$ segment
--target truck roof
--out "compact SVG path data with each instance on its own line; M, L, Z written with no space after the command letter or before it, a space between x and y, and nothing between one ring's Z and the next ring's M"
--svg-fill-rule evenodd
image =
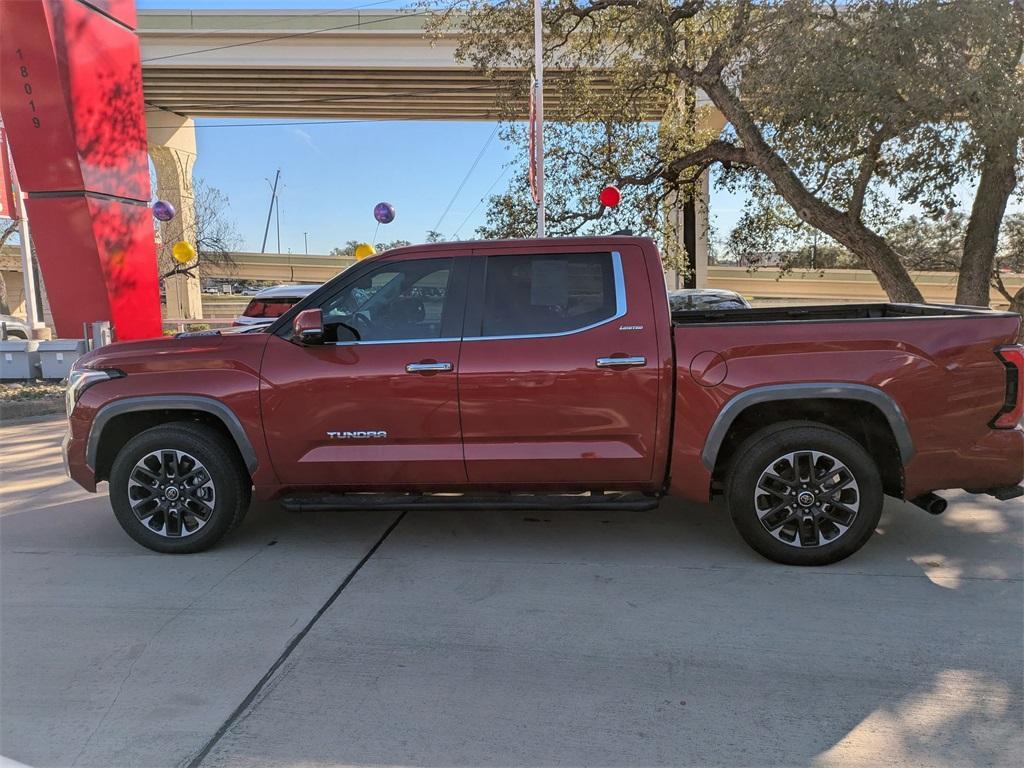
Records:
M473 240L451 241L404 246L383 252L379 255L395 255L441 251L507 248L529 253L542 253L546 251L556 251L566 246L593 246L597 248L612 248L616 246L638 245L656 249L656 245L651 238L623 235L533 238L490 240Z

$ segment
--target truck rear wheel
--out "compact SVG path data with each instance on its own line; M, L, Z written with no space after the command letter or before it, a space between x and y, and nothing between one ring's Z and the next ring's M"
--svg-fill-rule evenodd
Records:
M114 460L110 475L109 494L114 513L121 526L135 541L152 550L165 553L194 553L211 547L242 519L250 502L251 486L249 478L233 446L217 431L203 424L176 423L152 427L129 440Z
M879 520L884 499L880 474L873 460L862 445L843 433L816 423L793 421L770 426L752 435L737 450L726 480L726 495L733 521L740 534L751 547L764 556L777 562L794 565L824 565L842 560L860 549L872 535Z

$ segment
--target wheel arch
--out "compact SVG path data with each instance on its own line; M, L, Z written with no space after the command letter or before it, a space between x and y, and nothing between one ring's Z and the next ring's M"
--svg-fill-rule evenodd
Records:
M118 447L135 435L151 427L175 422L190 421L205 423L221 431L235 447L251 477L258 465L256 453L240 421L230 407L218 400L206 397L186 395L174 396L155 395L127 398L111 402L99 409L92 423L86 445L86 464L95 471L97 481L107 479Z
M914 455L914 446L904 414L893 398L876 387L852 383L818 383L811 384L769 385L744 391L727 402L720 411L708 434L701 456L702 463L717 478L721 478L739 444L759 429L779 421L804 420L818 422L839 430L859 442L874 456L882 476L886 494L903 496L903 468Z

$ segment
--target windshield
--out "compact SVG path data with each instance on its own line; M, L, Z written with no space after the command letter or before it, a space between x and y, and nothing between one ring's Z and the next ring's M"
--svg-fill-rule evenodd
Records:
M713 309L742 309L748 306L740 297L716 294L687 294L683 295L669 295L670 307L672 311L683 311Z
M243 316L251 318L276 318L282 315L301 299L298 297L276 297L265 299L253 299L243 312Z

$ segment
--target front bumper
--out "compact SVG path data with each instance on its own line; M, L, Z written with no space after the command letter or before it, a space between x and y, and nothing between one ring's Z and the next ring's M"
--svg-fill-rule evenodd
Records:
M61 450L66 474L79 485L89 492L95 492L97 485L93 468L89 467L86 461L86 437L76 437L75 422L71 421L62 441Z

